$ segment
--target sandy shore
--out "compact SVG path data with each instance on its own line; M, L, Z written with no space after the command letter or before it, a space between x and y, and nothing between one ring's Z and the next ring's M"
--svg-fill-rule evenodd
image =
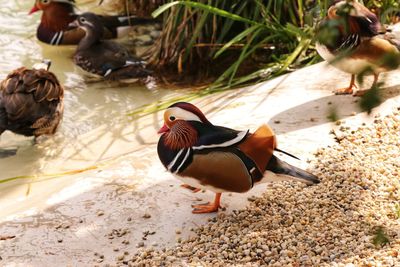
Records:
M273 261L258 262L274 264L291 256L301 265L318 265L307 252L315 240L288 230L289 226L284 224L288 216L303 225L300 217L304 217L305 225L322 236L331 230L323 228L319 233L315 228L317 224L327 226L326 221L335 219L331 213L318 214L319 206L331 209L330 203L321 203L322 189L335 190L336 183L346 184L340 176L332 179L318 162L324 158L338 160L330 149L323 150L323 157L313 155L321 148L337 144L330 131L342 127L350 127L350 132L365 123L373 125L375 118L359 111L356 98L349 96L335 96L330 92L339 86L346 86L350 77L323 64L318 64L261 84L210 96L194 101L207 115L213 123L240 129L256 129L261 123L269 123L278 134L279 147L301 157L302 163L284 158L297 166L308 167L307 159L311 160L313 170L322 177L324 187L318 186L307 188L291 183L278 184L271 186L259 186L245 194L225 194L222 198L222 204L226 210L221 214L192 215L190 204L211 200L213 196L211 192L192 193L179 187L180 183L164 170L157 157L155 146L158 139L156 131L161 125L161 112L130 123L124 122L124 128L116 138L111 134L96 142L98 146L111 143L106 141L117 139L110 150L116 151L120 148L132 147L132 151L93 170L68 177L69 181L61 189L51 193L19 198L15 204L19 208L0 211L0 241L0 266L55 266L84 266L113 264L138 258L135 254L167 247L175 251L187 237L202 234L215 224L216 232L224 221L231 221L242 213L232 211L243 209L252 216L261 216L265 229L270 230L261 243L267 243ZM365 242L370 244L371 234L364 235L369 228L372 232L380 225L390 229L388 233L391 243L383 248L367 247L368 251L391 253L390 247L399 241L398 229L379 218L373 226L370 221L358 221L357 214L348 215L339 204L341 200L332 199L332 211L348 223L355 222L360 239L365 235ZM384 103L376 110L384 117L400 105L400 71L388 73L383 91ZM272 232L279 245L283 239L305 243L303 252L291 251L289 242L284 249L268 245ZM344 257L340 255L320 261L328 265L334 265L344 259L356 262L361 257L353 250L353 255ZM244 257L230 259L228 251L227 258L231 264L243 264L246 257L256 257L251 253L259 253L250 246L243 249ZM359 208L374 206L375 192L382 191L378 188L361 200ZM335 125L326 118L332 107L337 107L341 125ZM306 197L302 213L290 206L298 200L295 196ZM350 241L341 235L325 237L338 239L333 244L343 247ZM347 200L351 195L343 188L341 194L335 192L334 197L343 195ZM386 265L381 259L371 258L372 265ZM387 254L394 264L399 264L398 255ZM341 173L358 174L354 170L346 167ZM377 161L372 158L364 163L370 165ZM216 256L216 263L222 264L223 258ZM292 192L292 198L278 198ZM203 226L211 219L218 223ZM207 263L207 259L200 259L199 263ZM43 189L44 184L33 185ZM397 192L393 201L399 201ZM7 201L7 194L0 201ZM353 144L348 144L353 148L360 147ZM266 209L257 209L258 204ZM365 212L375 211L366 208Z

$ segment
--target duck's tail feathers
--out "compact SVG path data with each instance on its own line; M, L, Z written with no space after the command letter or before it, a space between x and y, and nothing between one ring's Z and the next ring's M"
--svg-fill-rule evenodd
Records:
M272 171L274 173L281 177L281 180L293 180L305 183L308 185L311 185L316 184L320 182L318 178L314 175L308 172L297 167L291 165L281 160L275 156L273 155L268 164L266 170Z

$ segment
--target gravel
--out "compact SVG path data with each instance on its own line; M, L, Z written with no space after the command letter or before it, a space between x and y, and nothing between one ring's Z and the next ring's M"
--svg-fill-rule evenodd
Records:
M226 214L220 211L216 218L194 230L193 236L183 240L173 248L160 250L149 247L140 248L136 253L123 258L129 266L258 266L262 265L275 266L400 266L400 131L400 113L396 111L391 115L375 119L374 124L354 129L341 126L336 145L318 150L311 164L310 170L321 179L321 183L315 186L307 187L301 184L285 182L272 184L261 197L254 197L245 209ZM116 264L123 264L119 258Z

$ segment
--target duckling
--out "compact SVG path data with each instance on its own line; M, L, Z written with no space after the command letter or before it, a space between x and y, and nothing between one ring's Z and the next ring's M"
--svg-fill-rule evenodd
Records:
M132 56L126 48L115 42L108 40L101 40L103 33L103 28L99 17L93 13L87 12L78 16L76 20L70 24L81 28L86 32L84 37L79 43L73 58L75 64L87 72L98 75L107 80L115 81L116 80L125 80L135 78L143 78L148 76L151 72L145 68L145 62L139 58Z
M19 68L11 72L0 84L0 136L4 131L8 130L21 135L38 137L42 135L49 135L54 134L62 118L64 106L63 105L64 89L57 78L53 73L48 71L51 62L45 59L42 63L34 65L33 69L28 69L24 67Z

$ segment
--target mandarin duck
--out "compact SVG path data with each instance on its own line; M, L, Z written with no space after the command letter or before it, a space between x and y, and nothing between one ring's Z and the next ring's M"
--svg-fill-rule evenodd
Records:
M38 11L43 11L40 24L38 26L36 35L39 41L52 45L76 45L85 36L85 32L81 29L75 27L71 27L70 23L76 19L77 15L74 11L75 0L36 0L34 5L29 13L32 14ZM102 38L105 39L120 38L118 37L126 36L134 25L142 25L156 22L157 20L150 18L144 18L133 16L106 16L98 15L100 21L104 29L103 30Z
M159 140L157 149L160 160L167 170L177 176L189 188L207 189L217 193L213 202L194 206L193 213L201 213L216 212L220 206L221 192L234 192L241 193L250 190L254 185L264 182L269 182L285 180L296 180L310 185L319 183L318 178L312 174L283 161L274 155L274 151L283 151L278 149L274 132L267 125L263 125L253 133L247 131L239 131L217 125L213 125L197 107L189 103L183 102L178 102L167 108L164 114L164 124L158 133L162 134Z
M64 89L57 78L53 73L48 71L50 65L50 61L43 61L43 63L34 65L33 69L28 69L24 67L19 68L11 72L0 84L0 135L6 130L8 130L21 135L38 137L42 135L47 135L54 134L62 118L63 112L63 105Z
M351 94L360 96L364 94L367 90L361 90L356 92L355 75L367 72L374 74L374 79L372 87L376 85L380 73L392 70L398 67L393 62L387 59L391 57L395 59L400 56L400 40L396 36L385 33L385 30L380 23L376 15L361 4L356 1L347 0L349 1L340 1L333 5L328 9L327 16L320 26L322 30L325 25L331 35L330 38L323 38L327 36L321 35L316 45L316 48L320 56L335 67L343 71L351 74L351 80L349 86L335 91L336 94Z
M73 58L75 64L87 72L100 76L107 80L129 81L128 80L147 77L151 72L145 68L145 62L138 58L131 55L127 49L121 45L111 40L101 40L103 33L103 29L101 21L98 16L90 12L86 12L78 16L76 20L70 24L83 29L86 33L84 37L79 43Z

